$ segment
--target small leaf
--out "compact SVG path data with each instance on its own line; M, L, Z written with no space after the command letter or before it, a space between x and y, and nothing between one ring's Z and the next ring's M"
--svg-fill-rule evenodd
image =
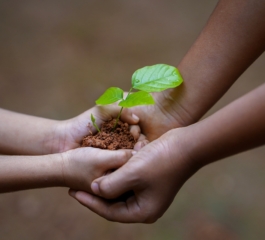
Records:
M92 123L95 123L95 119L92 113L91 114L91 119Z
M139 92L131 93L131 94L127 96L127 98L119 103L119 107L120 106L127 108L133 107L139 105L147 105L154 104L155 102L151 94L148 93L143 91L137 91Z
M93 126L98 130L96 131L100 132L100 130L96 123L95 117L94 117L92 113L91 114L91 119Z
M106 105L111 104L119 100L122 100L123 98L123 90L119 88L115 87L110 87L96 100L96 104L101 105Z
M159 92L165 90L169 88L173 88L179 86L183 81L183 79L179 72L177 68L164 64L156 64L156 65L144 67L135 71L132 77L132 85L134 89L136 89L148 92Z

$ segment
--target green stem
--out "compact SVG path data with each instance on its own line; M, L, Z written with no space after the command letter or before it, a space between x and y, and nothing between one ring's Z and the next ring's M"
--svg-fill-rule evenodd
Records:
M113 128L113 131L115 129L121 115L123 108L122 106L120 110L120 111L116 120L115 124Z
M122 106L120 110L120 111L116 120L115 125L114 124L113 130L115 130L117 124L121 115L123 108ZM126 100L129 95L133 89L134 88L131 88L128 93L128 94L125 99Z
M129 91L127 96L126 97L126 98L125 101L131 92L133 88L133 86Z
M94 127L96 128L98 132L101 132L99 128L96 123L93 123Z

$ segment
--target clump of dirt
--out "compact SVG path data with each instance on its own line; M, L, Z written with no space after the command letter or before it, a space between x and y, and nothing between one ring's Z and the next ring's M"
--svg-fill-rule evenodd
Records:
M116 119L111 119L111 120L104 122L101 127L101 131L94 135L89 135L84 137L82 143L82 147L93 147L97 148L113 150L122 149L133 149L134 146L136 142L130 131L128 123L123 123L123 122L119 120L117 124L115 129L113 129Z

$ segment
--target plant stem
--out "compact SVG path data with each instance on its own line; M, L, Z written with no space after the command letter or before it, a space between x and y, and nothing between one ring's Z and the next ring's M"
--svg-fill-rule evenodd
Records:
M113 131L115 129L121 115L123 108L122 106L121 108L117 118L116 119L115 126L114 124Z
M120 111L116 120L115 125L114 124L113 130L115 130L117 124L121 115L123 108L122 106L120 110ZM125 99L125 101L131 92L133 88L131 88L128 93Z
M99 128L96 123L93 123L94 127L96 128L98 132L101 132Z
M128 93L128 96L127 94L125 101L131 92L133 88L131 88Z
M96 120L92 113L91 114L91 119L93 126L98 130L96 131L100 132L100 130L96 123Z

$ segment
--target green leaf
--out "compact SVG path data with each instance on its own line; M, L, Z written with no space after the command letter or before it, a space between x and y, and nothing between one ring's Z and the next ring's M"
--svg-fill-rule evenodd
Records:
M119 88L115 87L110 87L96 100L96 104L101 105L106 105L111 104L119 100L122 100L123 98L123 90Z
M156 65L144 67L135 71L132 77L132 85L134 89L136 89L148 92L159 92L165 90L169 88L174 88L180 85L183 81L183 79L179 72L177 68L164 64L156 64Z
M131 94L127 96L127 98L119 103L119 107L120 106L127 108L133 107L139 105L147 105L154 104L155 102L151 94L148 93L143 91L137 91L139 92L131 93Z
M93 126L98 130L96 131L100 132L100 130L96 123L96 120L92 113L91 114L91 119Z
M95 119L92 113L91 114L91 119L92 123L95 123Z

